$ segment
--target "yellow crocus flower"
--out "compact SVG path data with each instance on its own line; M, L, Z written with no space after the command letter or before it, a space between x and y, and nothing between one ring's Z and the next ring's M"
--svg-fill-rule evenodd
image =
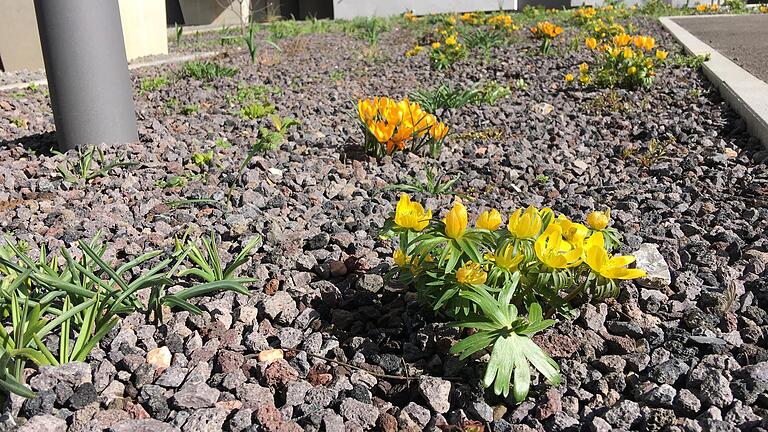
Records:
M456 278L458 282L462 284L477 285L484 284L487 279L487 274L479 263L472 262L468 262L456 271Z
M368 124L368 128L377 140L377 141L381 143L385 143L390 140L394 131L395 124L388 124L384 122L372 122Z
M444 220L445 226L445 233L447 237L454 239L459 239L465 232L468 222L468 217L466 208L458 198L453 207L446 216Z
M496 209L492 209L489 211L485 211L480 214L476 222L476 227L480 229L486 229L491 231L495 231L500 226L502 221L501 215Z
M547 266L556 269L561 269L573 267L579 265L582 261L583 248L580 246L575 246L568 242L563 237L562 228L557 224L550 224L542 235L538 238L534 244L534 250L539 260Z
M439 122L432 125L429 129L429 133L431 137L438 141L442 139L447 135L449 128L443 122Z
M585 246L585 255L584 260L593 272L607 279L617 279L626 280L644 277L648 274L643 269L630 269L625 267L635 261L635 256L617 256L611 257L605 249L603 234L598 231L588 239Z
M623 58L628 59L633 58L635 54L634 55L634 51L631 48L627 47L625 47L622 53Z
M377 108L373 101L369 99L364 100L358 100L358 112L360 117L364 122L368 123L373 119L377 112Z
M594 211L588 214L586 218L587 224L593 229L597 230L601 230L605 229L608 225L610 220L610 208L604 212L602 211Z
M519 239L528 239L533 238L540 232L543 222L539 213L535 207L529 206L524 213L522 209L517 209L511 216L508 223L508 230L513 236Z
M594 38L590 37L585 40L585 44L588 48L593 50L596 48L597 44L597 40Z
M419 231L423 230L428 224L432 217L432 213L431 208L425 211L423 207L420 203L411 200L409 195L403 192L396 207L395 216L394 220L397 225L403 228L412 229Z
M634 75L636 73L637 69L635 66L630 66L627 70L628 75Z

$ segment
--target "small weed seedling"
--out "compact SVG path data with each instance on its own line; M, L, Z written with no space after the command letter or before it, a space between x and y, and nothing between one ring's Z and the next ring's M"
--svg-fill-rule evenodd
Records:
M177 23L174 24L175 32L175 36L176 46L180 45L183 33L183 26L181 26Z
M87 182L99 177L107 176L113 169L120 167L128 167L138 165L137 163L123 161L123 155L112 161L107 161L102 150L95 146L90 146L86 151L81 148L77 148L78 158L77 162L66 161L65 163L59 165L57 169L63 180L69 183L75 183L81 180Z
M229 78L234 76L238 71L238 69L221 65L212 61L190 61L192 62L185 63L181 71L181 77L191 78L202 81L212 81L218 78Z
M180 109L181 114L189 116L194 114L200 111L200 109L199 105L195 104L189 104L184 106Z
M255 102L240 108L240 114L243 118L251 120L259 119L275 112L276 108L274 105L267 103L259 102Z
M199 167L203 167L210 166L213 160L214 154L213 150L210 150L206 152L197 152L192 154L192 160L193 164Z
M425 171L426 183L414 178L410 179L408 183L396 184L385 186L384 190L392 190L409 193L423 193L432 196L448 195L451 196L463 196L453 190L453 185L459 180L460 175L443 182L439 180L443 177L436 169L428 168Z
M140 83L140 89L141 93L147 92L151 92L159 89L167 85L171 81L165 76L160 76L156 77L151 77L143 78Z
M251 147L248 152L246 157L240 165L236 175L227 193L227 202L231 202L231 196L235 186L242 175L245 169L256 154L276 149L286 138L287 132L289 128L297 126L301 123L298 120L289 118L282 118L277 115L271 117L273 129L265 127L260 127L257 140Z

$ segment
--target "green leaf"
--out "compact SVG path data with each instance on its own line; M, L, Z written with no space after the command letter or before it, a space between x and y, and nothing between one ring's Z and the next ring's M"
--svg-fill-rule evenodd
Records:
M496 334L484 331L480 331L460 341L451 347L450 352L454 354L459 354L460 360L463 360L479 351L486 349L491 345L497 336Z
M245 295L249 295L250 291L237 282L230 280L225 280L221 281L216 281L207 283L184 289L174 294L178 299L187 300L191 298L209 294L215 292L227 290L236 292Z
M520 337L520 345L523 352L528 361L545 377L545 379L553 385L559 385L560 381L559 367L556 362L552 359L538 346L528 337Z

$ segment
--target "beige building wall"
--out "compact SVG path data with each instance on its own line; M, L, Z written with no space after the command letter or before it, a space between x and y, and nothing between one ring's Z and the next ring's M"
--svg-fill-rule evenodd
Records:
M5 71L40 69L44 67L34 7L32 0L0 0L0 57ZM119 0L119 4L127 57L128 61L141 57L168 53L168 42L167 38L165 0Z
M168 42L166 24L165 0L119 0L123 33L125 41L126 55L129 61L138 58L151 55L168 54Z

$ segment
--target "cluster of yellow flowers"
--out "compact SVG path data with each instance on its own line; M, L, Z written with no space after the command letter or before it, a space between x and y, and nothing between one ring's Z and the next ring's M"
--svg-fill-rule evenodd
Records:
M411 22L415 22L419 20L419 17L415 15L412 11L409 10L403 14L403 17L407 20Z
M613 35L609 43L600 43L596 38L590 37L585 39L584 43L587 48L604 53L602 58L597 67L598 71L596 79L599 85L608 86L621 85L625 87L649 86L656 74L655 69L656 61L664 61L668 56L668 51L656 49L656 42L653 37L641 35L631 36L625 33ZM589 65L582 63L579 68L580 75L579 81L583 86L592 83L593 79L590 73ZM572 83L575 79L573 74L569 73L564 76L565 83Z
M357 106L359 118L365 134L366 144L366 150L377 158L398 150L405 150L408 145L411 151L419 151L425 144L431 149L439 147L448 132L448 127L433 115L424 111L418 103L410 102L407 98L398 102L386 97L376 97L372 99L359 100Z
M711 4L700 4L696 6L696 11L704 13L705 12L716 12L720 9L719 8L718 4L713 3Z
M483 18L477 15L476 13L469 12L461 15L460 18L461 22L468 25L481 25L483 22Z
M762 13L768 14L768 5L764 4L762 4L758 6L758 9L761 14Z
M574 10L572 16L573 20L580 24L584 24L590 21L595 18L597 14L597 10L591 6L581 7Z
M487 24L492 26L498 30L504 30L509 31L518 30L520 27L514 24L512 17L509 15L503 14L491 16L486 21Z
M456 271L457 282L464 284L484 284L491 268L495 266L508 271L526 271L535 267L539 271L570 269L584 264L595 276L607 280L624 280L645 277L645 271L626 267L634 261L633 256L612 256L606 246L605 235L610 219L610 212L594 211L585 218L588 225L575 222L561 214L556 217L550 208L537 209L530 205L526 210L518 209L509 217L505 234L518 243L507 243L500 248L488 247L480 261L468 260ZM401 228L420 232L426 229L432 221L432 211L423 207L420 203L411 200L407 194L402 194L395 210L394 223ZM453 207L436 227L447 239L460 240L470 233L467 208L457 199ZM492 209L479 214L475 224L476 229L495 233L502 225L502 217L499 211ZM413 260L403 248L395 251L393 258L398 265L413 265ZM526 256L524 244L532 244L534 256ZM434 258L430 255L422 263L435 263Z
M561 27L548 21L543 22L538 22L535 26L530 28L530 31L533 37L536 38L553 39L559 35L565 30Z

